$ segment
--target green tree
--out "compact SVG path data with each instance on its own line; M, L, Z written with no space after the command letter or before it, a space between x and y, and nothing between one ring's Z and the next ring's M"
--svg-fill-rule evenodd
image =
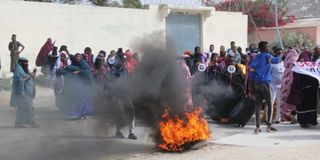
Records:
M108 6L113 7L118 7L118 8L122 7L121 4L120 5L117 1L114 1L110 2Z
M274 27L276 23L275 20L275 1L273 0L237 0L221 1L207 0L205 4L205 5L209 6L213 6L218 11L242 12L245 14L247 14L252 17L253 21L249 20L248 23L249 28L248 26L249 31L253 31L254 27L254 23L257 27ZM288 16L287 14L288 8L288 0L278 0L278 20L279 26L282 26L294 21L296 17L292 16Z
M142 8L142 4L140 0L124 0L122 1L123 3L123 7L126 8Z
M92 4L98 6L104 6L117 7L121 7L121 6L117 1L113 0L91 0Z

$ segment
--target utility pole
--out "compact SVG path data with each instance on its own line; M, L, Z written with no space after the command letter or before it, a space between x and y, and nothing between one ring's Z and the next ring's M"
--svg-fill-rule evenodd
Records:
M244 3L245 5L244 0L242 0L241 12L243 13L244 11Z
M282 41L279 29L278 18L278 0L275 0L275 14L276 28L277 35L280 45L281 48L284 49L282 42Z

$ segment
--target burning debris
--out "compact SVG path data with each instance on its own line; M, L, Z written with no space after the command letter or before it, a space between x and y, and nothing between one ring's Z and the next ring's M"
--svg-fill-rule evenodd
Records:
M167 108L162 116L163 121L159 122L160 128L160 132L163 143L158 146L162 149L168 151L179 152L184 150L203 140L207 140L211 137L211 132L205 119L201 117L201 113L203 112L203 108L197 107L194 111L190 112L185 112L185 120L180 117L176 115L171 118L169 114L171 109Z
M135 108L136 118L141 120L141 122L152 128L150 134L153 138L154 142L162 149L166 151L172 151L177 152L186 150L198 143L198 142L209 139L211 133L206 120L201 118L202 108L197 108L191 111L190 110L186 111L186 102L189 100L185 93L188 85L184 70L178 62L175 53L175 47L171 46L153 45L156 44L161 44L156 33L155 34L137 41L135 45L142 56L139 64L132 75L127 78L120 78L112 84L111 88L115 91L115 96L127 99L127 101L131 101ZM124 105L124 109L127 109L129 106Z

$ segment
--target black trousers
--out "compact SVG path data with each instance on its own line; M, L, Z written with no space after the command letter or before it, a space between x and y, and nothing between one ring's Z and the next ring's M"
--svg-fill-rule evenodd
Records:
M255 98L255 111L256 123L256 127L260 127L261 120L260 113L261 113L262 101L265 100L267 105L267 124L270 125L271 125L272 121L272 118L273 108L271 104L271 100L270 87L269 85L270 84L253 82L253 90Z

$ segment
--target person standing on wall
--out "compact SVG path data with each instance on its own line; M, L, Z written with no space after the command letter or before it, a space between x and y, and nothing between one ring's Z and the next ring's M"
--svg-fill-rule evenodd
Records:
M10 52L11 59L10 72L14 72L15 70L16 65L17 61L19 58L20 54L24 49L25 48L20 42L16 40L16 36L14 33L11 38L12 41L9 43L8 48ZM21 46L21 50L20 48Z
M260 55L259 53L252 62L251 64L251 68L252 68L251 72L253 72L253 95L255 96L255 100L256 114L255 112L256 120L256 126L255 133L257 134L261 132L260 125L260 113L263 99L264 100L266 100L266 103L268 107L267 110L267 132L277 131L275 128L271 127L272 122L272 118L273 108L271 104L270 84L272 79L271 70L271 64L276 64L280 62L282 56L274 57L269 53L268 42L262 41L259 44Z

